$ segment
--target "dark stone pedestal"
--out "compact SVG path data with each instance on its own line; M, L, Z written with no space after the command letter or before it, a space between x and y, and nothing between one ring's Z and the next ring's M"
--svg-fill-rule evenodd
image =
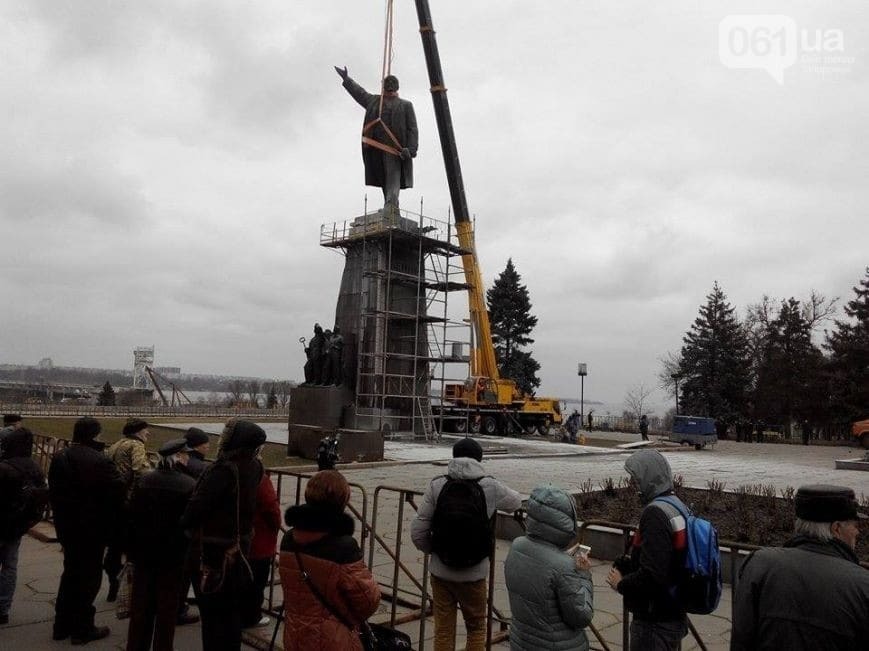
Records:
M335 435L339 440L338 451L342 462L363 461L379 461L383 459L384 437L380 431L349 429L344 426L354 423L353 392L346 386L335 387L301 386L291 390L289 416L287 454L313 460L317 459L317 448L322 438Z

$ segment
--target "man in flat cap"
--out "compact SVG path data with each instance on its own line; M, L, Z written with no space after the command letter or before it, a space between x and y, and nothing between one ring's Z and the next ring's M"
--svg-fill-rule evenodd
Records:
M145 445L149 436L148 423L138 419L129 419L122 429L123 437L111 445L105 453L114 462L125 483L126 489L126 504L128 505L136 482L152 467L148 459ZM118 523L115 538L109 545L104 562L104 568L109 581L108 601L115 601L119 587L118 576L123 566L124 544L126 536L125 526L129 519L125 518Z
M365 109L362 139L362 151L365 170L365 185L382 188L386 210L397 211L399 204L399 190L413 187L413 168L412 159L416 157L418 145L418 128L412 103L398 97L399 81L394 75L387 75L382 82L382 94L370 94L349 76L346 67L340 68L336 66L335 70L342 80L344 89Z
M869 571L860 566L855 551L859 520L866 518L859 511L854 492L849 488L830 485L808 485L799 488L795 498L795 535L780 548L763 548L748 557L740 570L732 619L731 650L768 649L843 651L865 647L869 638Z
M209 463L205 458L209 450L211 438L209 434L198 428L194 427L190 427L184 435L188 449L188 460L181 470L194 479L198 479Z
M154 649L172 649L182 589L186 586L183 572L189 541L181 525L181 518L195 487L195 481L182 471L188 460L189 449L185 437L167 441L159 450L160 460L157 469L144 474L134 489L130 506L130 524L128 556L135 568L134 573L127 651L150 651L152 644Z
M453 458L448 465L447 474L434 478L426 490L418 512L411 526L412 541L418 550L431 554L431 574L434 616L434 651L454 650L456 641L456 607L461 608L467 633L466 648L470 651L482 651L486 646L487 586L490 560L488 556L495 530L491 527L483 540L477 528L458 530L460 522L468 523L466 519L450 517L455 512L475 512L480 497L490 524L496 510L513 512L521 507L522 501L518 493L486 473L482 465L483 449L475 439L466 436L453 445Z
M95 608L93 604L101 584L103 554L113 526L122 517L125 492L125 485L115 465L104 454L104 443L95 440L101 429L99 422L89 416L77 420L74 426L72 443L54 456L49 469L49 490L55 529L64 552L63 569L56 601L53 640L62 640L71 637L74 644L82 644L106 637L109 633L108 627L96 627L94 623Z

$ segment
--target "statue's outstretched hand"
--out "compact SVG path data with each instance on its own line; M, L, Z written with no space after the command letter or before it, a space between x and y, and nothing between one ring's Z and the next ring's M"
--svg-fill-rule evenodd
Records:
M339 68L338 66L334 66L334 68L337 73L342 79L342 80L346 80L348 76L348 72L346 66L343 68Z

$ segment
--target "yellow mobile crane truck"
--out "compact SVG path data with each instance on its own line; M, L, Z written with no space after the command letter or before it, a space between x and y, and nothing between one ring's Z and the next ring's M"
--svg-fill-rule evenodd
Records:
M464 384L446 384L442 398L442 428L460 432L469 430L489 434L517 430L527 433L546 433L552 425L560 424L562 420L559 400L554 398L538 398L524 394L512 379L499 377L481 273L476 251L472 223L470 219L450 112L428 0L415 0L437 124L460 247L466 252L462 256L463 268L468 289L470 320L473 332L473 340L470 358L470 376Z

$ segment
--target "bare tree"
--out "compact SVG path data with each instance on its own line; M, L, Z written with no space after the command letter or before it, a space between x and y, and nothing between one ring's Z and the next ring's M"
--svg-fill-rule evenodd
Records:
M240 401L244 392L245 386L243 381L238 379L234 379L227 384L227 392L230 394L233 404Z
M675 379L679 377L682 363L681 351L676 353L669 351L665 357L659 358L661 366L657 376L659 383L659 388L663 389L670 397L675 396L677 383Z
M247 389L249 400L252 406L258 406L258 395L260 392L261 387L261 383L257 380L251 380L247 382Z
M286 407L289 401L290 388L291 388L290 382L286 381L281 381L276 383L275 387L277 393L278 403L282 408Z
M634 418L638 420L645 412L645 405L648 398L653 393L653 389L647 387L644 383L640 382L629 389L625 396L625 410Z
M802 307L803 317L809 324L811 330L814 331L821 324L832 320L837 310L836 304L840 298L825 299L827 297L812 289L809 299L803 302Z

